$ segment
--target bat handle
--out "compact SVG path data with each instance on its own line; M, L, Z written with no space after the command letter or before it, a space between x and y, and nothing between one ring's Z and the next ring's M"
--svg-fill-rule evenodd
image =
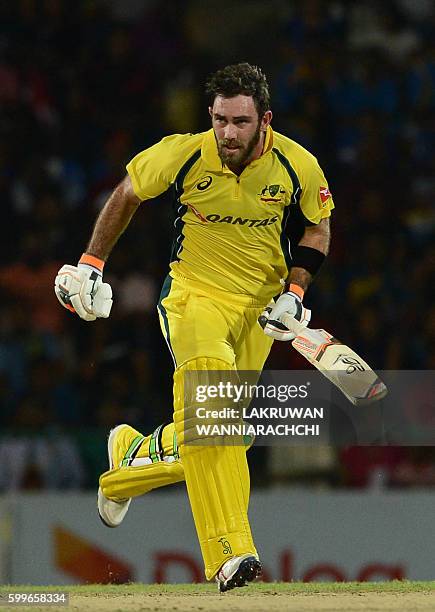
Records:
M307 329L307 326L303 325L298 321L291 315L287 314L283 314L281 318L282 322L287 328L298 336L301 333Z
M260 326L264 329L268 321L268 317L267 317L264 315L260 315L258 318L258 322Z
M306 329L306 327L293 318L295 317L289 315L283 315L282 320L283 324L287 326L292 331L297 335ZM268 317L262 314L258 318L258 322L260 326L264 329L268 321ZM268 308L269 313L272 309Z

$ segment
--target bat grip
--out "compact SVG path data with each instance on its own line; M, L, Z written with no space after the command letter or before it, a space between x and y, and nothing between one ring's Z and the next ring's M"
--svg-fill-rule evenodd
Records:
M296 336L308 328L295 319L292 315L284 313L281 317L282 322L288 329L296 334Z
M268 317L267 317L264 315L260 315L258 318L258 322L260 326L264 329L268 321Z
M282 323L297 335L299 335L302 331L306 329L306 327L297 321L292 315L288 315L284 314L282 317ZM268 321L268 317L262 314L258 318L258 322L260 326L264 329ZM270 311L273 309L265 309Z

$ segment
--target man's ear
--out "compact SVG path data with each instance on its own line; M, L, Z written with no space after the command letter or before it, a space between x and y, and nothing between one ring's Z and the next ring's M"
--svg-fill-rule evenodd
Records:
M272 121L273 115L271 110L267 110L263 117L261 121L261 130L265 132Z
M208 109L209 114L212 119L213 116L213 110L211 106L209 106Z

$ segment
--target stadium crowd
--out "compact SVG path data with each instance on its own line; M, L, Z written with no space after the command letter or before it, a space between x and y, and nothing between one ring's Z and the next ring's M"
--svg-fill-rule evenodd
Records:
M424 0L301 2L274 0L233 3L228 0L104 1L19 0L0 5L0 190L4 220L0 226L0 461L7 467L0 476L0 489L29 487L94 487L98 473L106 469L105 436L111 425L127 421L147 431L171 417L171 361L159 329L155 305L165 275L171 246L172 210L169 194L142 206L108 262L105 279L113 285L115 300L111 318L88 324L60 309L53 291L53 279L62 263L75 263L85 247L94 218L133 155L169 133L201 131L210 127L202 84L209 73L223 65L245 60L263 66L271 85L275 127L315 153L328 178L336 205L331 254L305 300L313 312L313 326L329 329L349 343L377 369L435 369L435 303L433 299L435 247L435 156L435 40L433 3ZM385 485L435 484L433 452L402 449L343 450L328 459L333 483L364 486L371 482L371 465L381 466ZM275 346L267 365L272 368L304 367L283 345ZM273 470L265 448L252 453L258 478L273 480ZM428 470L413 469L424 462Z

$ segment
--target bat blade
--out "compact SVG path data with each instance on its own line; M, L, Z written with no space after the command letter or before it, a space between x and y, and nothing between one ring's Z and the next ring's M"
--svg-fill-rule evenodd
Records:
M313 329L303 328L292 342L292 346L338 388L354 405L363 406L382 399L387 393L387 388L370 366L353 350L339 341L326 331L322 329Z

